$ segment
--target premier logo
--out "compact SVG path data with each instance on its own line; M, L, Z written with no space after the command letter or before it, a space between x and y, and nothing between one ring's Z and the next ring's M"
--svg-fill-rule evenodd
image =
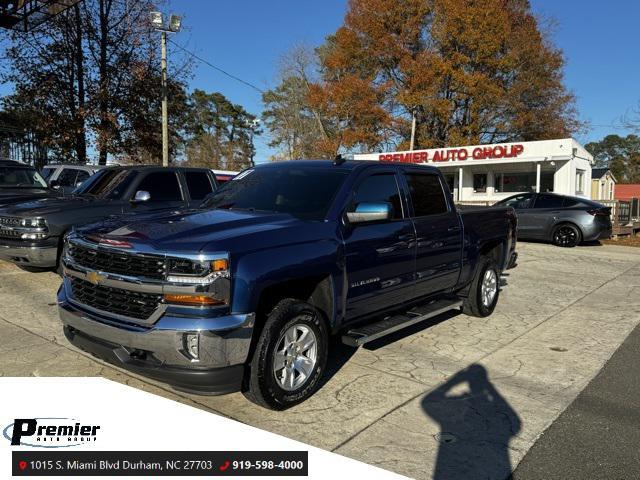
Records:
M101 426L93 425L84 425L74 419L66 418L30 418L28 419L15 419L13 423L4 428L3 435L14 446L20 445L24 446L58 448L75 446L96 441L98 431Z

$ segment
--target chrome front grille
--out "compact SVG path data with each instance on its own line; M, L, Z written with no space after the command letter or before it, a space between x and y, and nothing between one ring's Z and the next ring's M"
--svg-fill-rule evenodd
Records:
M100 285L96 285L90 282L77 278L72 277L69 279L72 290L72 298L79 303L104 312L139 320L148 320L158 308L162 300L162 295L136 292Z
M67 257L76 265L92 270L144 279L165 280L165 259L161 256L137 254L116 250L96 248L69 242L67 248Z

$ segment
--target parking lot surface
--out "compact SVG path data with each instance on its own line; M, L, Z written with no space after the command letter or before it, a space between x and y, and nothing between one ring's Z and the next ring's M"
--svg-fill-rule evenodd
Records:
M338 345L332 352L326 384L308 401L285 412L270 412L247 402L241 394L211 397L184 394L103 363L71 347L64 337L56 314L55 295L60 279L53 273L26 273L6 263L0 263L0 376L100 376L216 413L411 477L444 479L507 478L542 433L551 425L600 370L640 320L640 249L606 245L563 249L544 244L519 243L520 265L509 273L509 285L501 294L497 309L490 318L478 319L459 314L446 314L358 350Z

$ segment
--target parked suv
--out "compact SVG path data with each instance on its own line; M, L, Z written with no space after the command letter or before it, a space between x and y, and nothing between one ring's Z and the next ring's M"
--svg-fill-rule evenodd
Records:
M59 195L56 191L52 190L39 172L33 167L16 161L6 160L0 160L0 207L4 205L35 199Z
M515 213L510 207L457 212L440 171L432 167L373 162L298 161L266 164L243 171L208 198L200 210L116 219L74 230L68 237L63 256L64 280L57 299L66 337L77 346L112 363L192 392L219 394L242 390L249 399L271 409L285 409L314 394L325 371L330 335L341 335L343 342L355 347L449 310L461 309L467 314L479 317L491 315L499 299L502 271L515 265Z
M518 236L523 239L535 239L549 241L560 247L575 247L583 241L592 241L605 238L610 238L612 234L611 209L599 203L579 197L566 196L549 193L524 193L509 197L497 203L496 206L509 206L514 208L518 216Z
M136 166L124 167L120 166L102 169L85 182L72 197L46 198L0 208L0 257L26 268L53 268L57 266L64 235L74 226L131 213L150 213L164 210L197 207L206 196L216 189L215 177L210 170L174 167Z
M64 193L71 193L92 175L105 166L93 165L48 165L42 168L42 174L52 188L59 190Z

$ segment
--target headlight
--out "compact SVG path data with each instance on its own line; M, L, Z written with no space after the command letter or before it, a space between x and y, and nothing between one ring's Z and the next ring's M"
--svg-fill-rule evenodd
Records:
M229 276L229 272L228 257L221 257L212 259L200 260L177 258L171 258L168 260L167 281L173 283L206 284L212 283L216 278Z
M42 228L46 229L47 228L47 224L45 219L43 218L25 218L20 220L20 225L25 228Z

